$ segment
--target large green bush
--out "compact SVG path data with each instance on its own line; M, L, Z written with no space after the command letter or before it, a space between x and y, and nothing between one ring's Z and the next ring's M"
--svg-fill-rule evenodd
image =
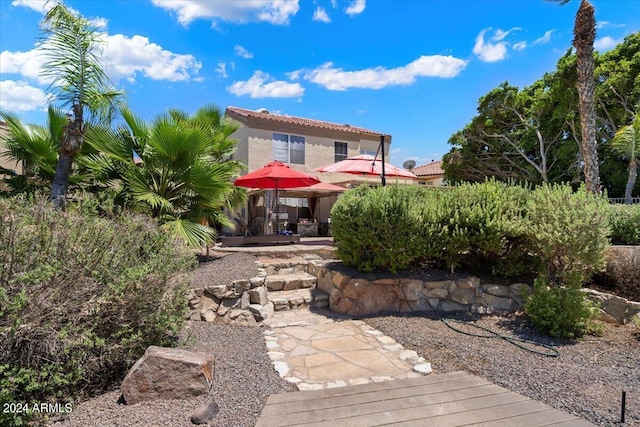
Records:
M532 261L528 255L524 244L527 230L525 219L528 190L520 186L507 184L493 180L489 180L483 183L473 184L464 184L454 187L448 194L447 200L450 212L444 214L445 219L453 220L452 229L462 231L466 241L466 246L463 250L459 245L449 242L450 236L443 233L440 237L445 244L444 253L450 263L455 256L463 266L473 271L490 273L508 276L522 274L531 269ZM454 237L455 241L460 242L459 237ZM453 253L449 248L454 248Z
M611 230L611 243L615 245L640 245L640 204L632 205L626 205L612 204L609 208L609 223Z
M46 200L0 199L0 402L59 402L106 389L122 379L125 372L149 345L171 345L184 320L186 287L175 280L176 275L194 266L194 255L164 235L150 222L141 217L122 215L109 219L73 212L53 211ZM0 423L19 423L19 418L9 421L5 418Z
M540 274L551 286L582 285L596 272L603 270L606 264L609 231L608 222L608 203L605 198L591 194L583 187L574 192L569 185L544 185L537 188L530 194L528 206L529 249L540 261Z
M415 207L425 191L421 188L396 185L377 188L363 186L348 192L339 199L332 209L332 232L337 242L337 254L345 264L356 267L360 270L368 272L378 269L387 269L393 272L407 267L420 256L420 249L421 232L418 212Z

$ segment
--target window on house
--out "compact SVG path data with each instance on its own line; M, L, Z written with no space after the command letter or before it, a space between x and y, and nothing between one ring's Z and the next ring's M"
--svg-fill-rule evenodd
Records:
M276 133L273 133L273 159L287 163L301 164L305 164L305 137L300 136Z
M335 159L334 161L336 162L347 159L347 143L343 142L340 142L336 141L335 144Z

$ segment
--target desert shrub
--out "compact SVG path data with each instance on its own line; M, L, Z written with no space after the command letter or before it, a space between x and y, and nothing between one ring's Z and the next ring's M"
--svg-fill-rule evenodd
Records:
M640 301L640 259L636 254L635 248L616 247L612 247L609 252L607 263L604 271L596 274L590 285L614 293L619 296L634 301Z
M420 225L419 211L416 206L425 190L415 186L392 185L378 188L363 186L346 193L337 201L332 210L332 232L336 242L338 256L347 265L355 267L362 271L368 272L380 269L387 269L393 272L407 267L420 257L420 242L423 234Z
M573 284L583 285L595 272L600 271L605 267L607 253L609 228L607 219L608 203L603 197L591 194L583 187L574 192L569 185L543 185L531 192L528 205L528 248L540 261L539 275L552 287Z
M609 206L608 218L611 231L611 243L614 245L640 245L640 204L634 205L627 205L613 204Z
M104 390L120 380L126 371L149 345L171 345L184 320L186 287L174 280L177 274L191 268L195 262L193 254L163 235L152 223L144 218L124 214L108 219L72 211L65 212L53 211L45 199L32 200L14 198L0 200L0 379L0 401L23 402L54 402Z
M475 271L510 276L523 274L531 270L532 260L528 255L524 245L526 238L526 207L528 190L520 186L507 184L488 179L485 183L463 184L455 187L449 194L448 201L450 212L446 216L454 224L453 228L465 236L466 248L458 247L456 256L465 268ZM450 236L444 234L440 237L447 247L457 247L448 242ZM448 253L449 259L453 258L454 253Z
M533 325L542 332L554 337L574 338L579 337L596 328L592 322L598 315L598 308L591 303L580 289L580 284L570 284L566 286L550 286L542 276L534 281L533 291L525 300L525 310Z

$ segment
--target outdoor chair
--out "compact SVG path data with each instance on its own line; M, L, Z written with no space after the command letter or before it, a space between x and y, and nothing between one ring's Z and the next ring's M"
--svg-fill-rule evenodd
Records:
M236 224L236 235L242 234L245 237L254 235L250 230L249 228L242 218L238 217L234 217L234 220Z

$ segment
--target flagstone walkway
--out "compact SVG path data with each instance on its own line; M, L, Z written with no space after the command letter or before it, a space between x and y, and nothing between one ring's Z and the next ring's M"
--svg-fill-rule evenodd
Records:
M294 384L301 390L313 390L371 383L400 379L420 377L431 372L431 366L413 350L407 350L399 343L363 322L338 315L327 310L295 310L278 312L265 323L270 327L264 334L269 355L281 377Z

